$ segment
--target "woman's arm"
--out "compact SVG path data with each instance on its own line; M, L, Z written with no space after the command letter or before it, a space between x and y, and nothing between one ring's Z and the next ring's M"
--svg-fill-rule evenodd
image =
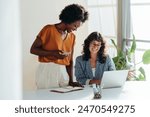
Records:
M73 79L73 57L74 49L72 49L71 56L70 65L66 66L66 69L69 76L69 84L70 86L74 86L83 87L79 82L74 82Z
M81 58L79 57L77 57L75 63L75 73L76 79L80 84L85 85L88 78L87 79L86 74L83 67L82 69L83 66L82 65L83 62Z
M115 65L111 57L109 55L106 60L108 67L108 71L111 71L116 70Z
M42 42L40 38L41 37L37 37L33 44L32 45L30 51L30 53L40 56L52 56L56 58L57 59L64 59L62 58L66 57L66 55L62 55L63 52L60 50L44 50L42 47Z
M93 79L89 81L89 84L96 84L100 85L101 81L102 80L97 79Z

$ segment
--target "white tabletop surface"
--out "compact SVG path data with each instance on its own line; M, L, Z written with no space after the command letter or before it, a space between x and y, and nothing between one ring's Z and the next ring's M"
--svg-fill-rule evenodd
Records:
M137 100L150 99L150 90L149 92L150 86L150 82L142 81L127 81L124 86L125 87L120 88L102 89L102 96L101 100ZM28 91L24 92L24 98L22 99L29 100L89 100L93 99L93 89L91 87L87 86L85 86L84 90L74 91L75 92L62 93L50 92L49 89L36 90L32 91Z
M142 99L147 100L149 100L150 98L150 82L142 81L127 81L124 86L123 88L106 89L105 88L102 92L103 97L102 95L102 99L107 100L144 100Z
M44 89L36 90L32 91L24 92L24 99L27 100L89 100L93 98L93 89L91 87L87 86L85 86L84 90L72 91L74 92L63 93L51 92L50 89Z

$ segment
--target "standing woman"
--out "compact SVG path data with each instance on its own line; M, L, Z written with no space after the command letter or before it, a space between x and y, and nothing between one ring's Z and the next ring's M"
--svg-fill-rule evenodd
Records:
M83 23L88 19L88 12L85 10L83 6L76 4L72 4L67 6L62 10L60 16L59 14L59 18L61 22L56 24L49 24L44 27L43 28L39 33L36 38L36 39L33 44L30 51L31 53L37 55L40 63L37 70L36 75L36 84L38 89L44 88L59 87L68 85L75 86L82 86L77 82L73 82L73 75L72 71L73 65L73 53L75 41L75 36L72 31L76 31L81 25Z
M96 32L93 32L85 39L84 44L83 51L83 55L79 56L76 58L75 67L75 73L76 79L79 83L83 85L88 84L98 84L98 86L101 82L101 79L104 72L104 71L108 71L115 70L115 66L114 63L108 54L106 54L106 44L103 38L100 33Z

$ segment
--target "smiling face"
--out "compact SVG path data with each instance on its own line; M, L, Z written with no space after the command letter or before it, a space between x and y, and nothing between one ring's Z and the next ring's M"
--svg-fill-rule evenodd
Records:
M98 51L99 51L101 46L101 42L94 40L90 43L90 44L89 48L90 52L94 54L98 53Z
M68 24L66 24L66 29L68 33L73 32L71 31L76 31L78 27L79 28L81 26L82 22L79 20L80 21L76 21L72 23Z

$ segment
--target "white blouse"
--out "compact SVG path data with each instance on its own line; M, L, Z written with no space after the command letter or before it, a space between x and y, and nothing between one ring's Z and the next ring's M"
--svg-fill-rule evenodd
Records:
M95 77L95 74L96 68L92 68L93 77ZM86 84L87 85L89 85L90 79L87 79Z

